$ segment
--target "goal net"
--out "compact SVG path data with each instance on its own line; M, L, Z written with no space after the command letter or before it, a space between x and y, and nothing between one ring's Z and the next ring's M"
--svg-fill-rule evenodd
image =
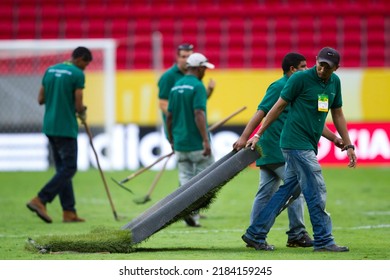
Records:
M43 75L47 67L69 59L73 50L79 46L88 47L93 53L93 62L86 68L86 87L84 91L84 102L88 107L88 125L96 131L103 131L110 139L115 122L115 93L116 45L114 40L108 39L85 39L81 40L0 40L0 170L46 170L49 165L49 154L46 137L41 133L44 107L38 105L37 98ZM108 144L105 153L109 159L111 148ZM111 158L105 162L105 168L110 168ZM87 165L81 161L81 167ZM114 143L108 139L107 143Z

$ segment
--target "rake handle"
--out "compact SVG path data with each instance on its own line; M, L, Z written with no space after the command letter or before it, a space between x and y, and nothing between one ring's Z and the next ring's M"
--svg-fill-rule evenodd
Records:
M98 168L100 174L106 191L109 201L110 205L112 209L115 220L118 220L118 217L112 200L107 184L105 177L99 162L98 155L95 149L93 142L93 138L92 133L86 121L82 121L88 135L90 144L95 156Z
M166 168L168 162L170 158L170 155L165 162L163 166L155 178L148 192L147 196L150 196L154 190L158 182Z
M248 107L244 106L243 107L236 111L231 114L222 120L216 123L209 127L209 131L212 131L220 127L224 124L229 120L238 114L243 111Z

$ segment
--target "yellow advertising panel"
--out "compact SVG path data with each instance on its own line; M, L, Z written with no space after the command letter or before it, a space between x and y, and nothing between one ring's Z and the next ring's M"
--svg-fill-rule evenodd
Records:
M208 119L210 124L218 121L245 105L249 108L230 121L229 124L241 124L245 123L251 118L270 83L282 76L281 70L276 71L262 70L234 70L224 71L208 70L203 80L205 85L213 78L216 82L216 87L208 102ZM117 73L117 121L120 123L135 123L143 125L154 125L160 121L160 113L158 107L158 91L157 84L158 76L151 71L125 71Z
M362 95L360 100L362 107L363 117L362 115L362 120L369 121L386 121L390 120L390 69L369 69L364 71L364 74L362 78Z
M99 72L91 72L86 74L86 81L83 99L84 104L87 106L87 117L88 123L95 125L95 124L99 125L103 125L105 117L104 96L104 77L103 73Z
M282 76L282 71L278 69L262 70L258 69L240 70L208 70L203 80L206 87L210 79L216 80L216 88L208 102L208 120L211 125L244 106L248 108L228 122L232 125L244 125L248 122L255 112L259 103L263 98L267 88L271 83ZM335 73L341 78L343 97L343 108L347 121L390 121L390 69L340 69ZM158 92L157 83L159 75L152 71L118 71L116 77L116 122L124 124L131 123L148 126L153 126L162 122L158 104ZM104 101L102 79L102 75L98 73L88 73L87 80L85 102L88 107L88 119L95 124L104 124Z

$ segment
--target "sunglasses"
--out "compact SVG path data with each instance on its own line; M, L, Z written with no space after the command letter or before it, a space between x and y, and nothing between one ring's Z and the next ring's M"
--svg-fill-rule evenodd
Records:
M192 44L182 44L178 46L178 51L184 50L188 51L192 51L194 47L193 46Z

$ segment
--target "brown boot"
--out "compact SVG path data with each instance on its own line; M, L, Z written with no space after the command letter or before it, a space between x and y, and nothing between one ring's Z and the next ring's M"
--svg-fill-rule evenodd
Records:
M41 219L47 223L52 223L52 219L48 216L45 204L43 204L39 197L35 197L26 205L28 209L32 210L31 211L36 213Z
M63 211L63 222L67 223L68 222L85 222L85 219L83 219L77 216L76 212L70 211Z

